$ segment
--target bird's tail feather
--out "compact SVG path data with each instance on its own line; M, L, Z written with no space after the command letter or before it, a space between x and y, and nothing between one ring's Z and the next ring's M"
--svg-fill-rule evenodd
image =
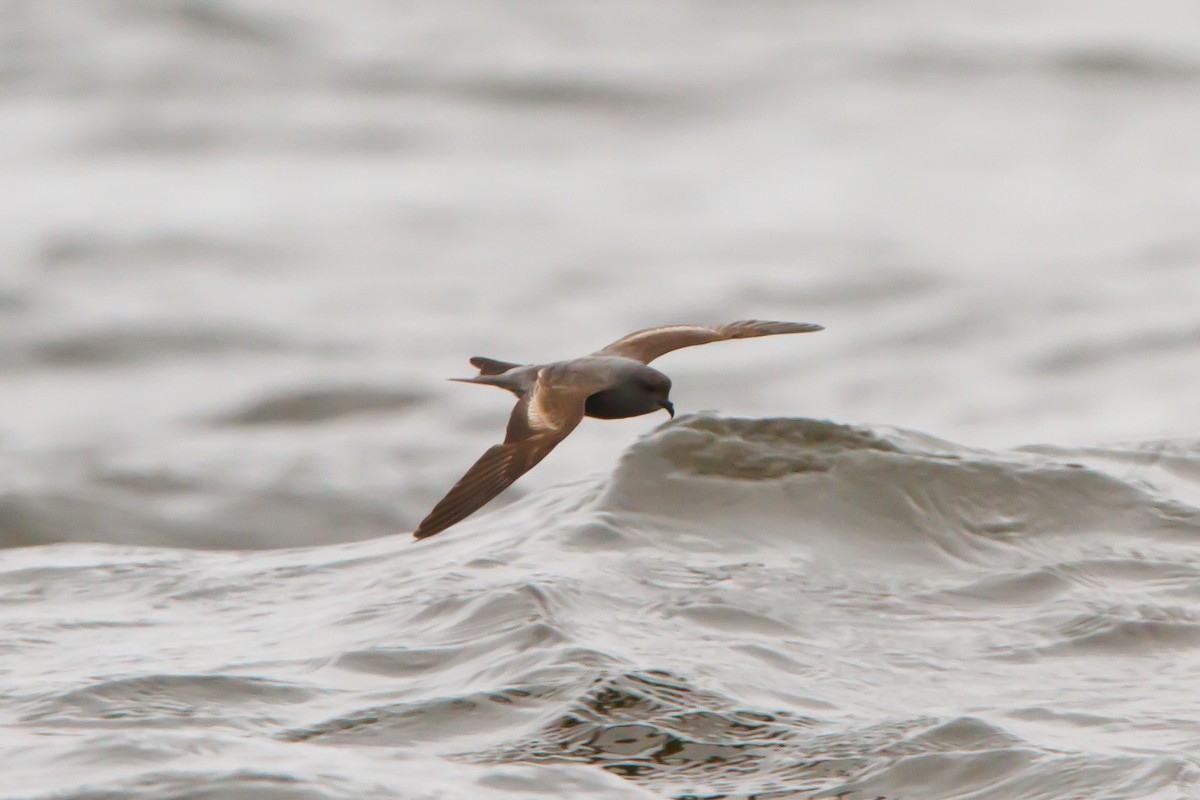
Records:
M448 380L459 382L493 386L504 389L514 394L519 398L523 396L525 389L511 378L502 374L498 375L482 374L468 378L449 378Z
M482 376L495 375L499 375L512 369L521 366L520 364L502 361L485 357L476 356L469 359L470 363L479 369Z

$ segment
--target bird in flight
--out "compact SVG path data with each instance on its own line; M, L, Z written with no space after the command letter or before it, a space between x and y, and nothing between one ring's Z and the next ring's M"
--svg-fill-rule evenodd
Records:
M512 392L518 399L510 417L504 441L487 450L426 516L414 532L415 539L431 537L471 515L538 463L587 416L603 419L627 418L665 410L673 417L674 408L668 397L672 382L665 374L647 365L655 359L676 349L725 340L820 331L824 326L804 323L746 320L717 326L669 325L636 331L589 355L580 358L538 365L525 365L476 356L469 360L481 373L475 377L451 380L494 386Z

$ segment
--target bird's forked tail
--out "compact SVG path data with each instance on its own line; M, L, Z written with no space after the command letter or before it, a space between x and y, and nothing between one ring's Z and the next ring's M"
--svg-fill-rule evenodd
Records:
M522 365L478 356L470 358L470 363L480 370L480 374L469 378L451 378L452 381L495 386L511 392L519 398L523 396L527 388L526 384L528 376L522 376L518 374L508 375L509 371Z

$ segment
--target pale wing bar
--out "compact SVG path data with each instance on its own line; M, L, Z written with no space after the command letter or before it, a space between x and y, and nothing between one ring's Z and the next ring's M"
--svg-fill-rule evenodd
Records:
M823 330L823 326L814 324L755 320L744 320L717 326L679 325L664 326L636 331L612 343L600 350L599 354L624 356L648 363L668 352L681 348L725 340L784 334L813 332Z

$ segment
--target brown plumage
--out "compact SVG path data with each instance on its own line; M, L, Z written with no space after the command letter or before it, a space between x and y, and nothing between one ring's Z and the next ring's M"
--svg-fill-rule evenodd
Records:
M636 331L583 358L544 365L520 365L477 356L470 360L481 374L460 381L498 386L519 397L508 422L505 441L488 449L436 505L413 533L417 540L431 536L459 522L491 500L541 460L578 425L585 415L601 418L627 418L666 409L673 417L674 409L669 399L670 378L646 364L668 352L690 346L724 340L823 330L822 326L812 324L748 320L719 326L673 325Z
M750 320L745 320L717 326L679 325L661 326L637 331L625 336L602 349L599 353L624 356L647 364L666 353L686 347L726 340L758 337L781 334L814 332L823 330L823 326L814 324Z

